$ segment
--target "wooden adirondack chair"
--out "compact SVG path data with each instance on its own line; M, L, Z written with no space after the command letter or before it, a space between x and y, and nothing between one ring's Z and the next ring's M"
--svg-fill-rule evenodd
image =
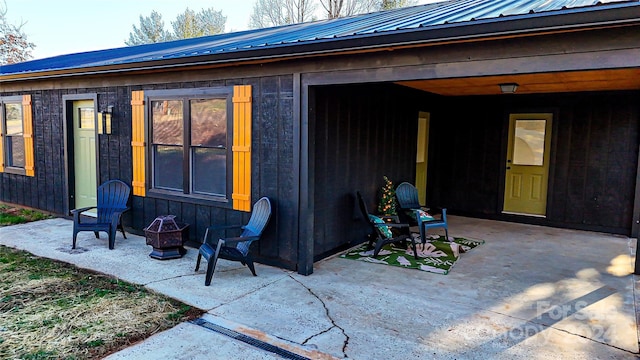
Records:
M423 213L430 209L428 209L420 204L418 198L418 190L411 184L403 181L396 189L396 197L400 208L400 212L403 216L403 220L407 221L411 224L415 224L419 227L422 243L426 242L426 231L430 228L444 228L446 238L448 241L448 225L446 213L447 209L445 208L440 209L441 215L440 219L433 218L433 220L425 217Z
M393 243L401 243L406 244L406 241L410 243L414 252L414 258L418 258L416 246L415 242L411 236L409 224L403 223L397 223L397 217L376 216L370 213L359 191L357 191L356 194L357 199L363 218L369 225L371 230L370 234L367 235L369 240L369 246L374 248L374 252L373 257L377 257L382 247L385 245ZM383 221L387 219L396 221L392 223ZM394 228L400 231L396 234L390 229L395 229Z
M121 217L122 213L128 210L127 203L130 192L129 186L125 183L119 180L110 180L99 186L97 190L97 206L71 210L74 217L73 230L73 243L72 248L75 249L78 232L85 231L93 231L96 237L99 238L99 232L102 231L108 233L109 243L109 249L114 249L115 238L117 230L121 230L124 238L126 239L126 235L121 222ZM82 213L95 208L97 212L97 217L82 216Z
M208 227L205 232L203 243L199 249L195 271L199 270L201 259L203 257L207 260L208 264L205 281L205 286L209 286L211 282L217 261L220 258L240 262L244 265L248 266L253 275L256 276L253 260L250 253L250 246L253 241L259 240L271 216L271 203L267 197L263 197L254 204L249 222L245 225L217 226ZM209 236L210 230L235 229L242 229L242 233L238 237L224 238L214 241L210 241Z

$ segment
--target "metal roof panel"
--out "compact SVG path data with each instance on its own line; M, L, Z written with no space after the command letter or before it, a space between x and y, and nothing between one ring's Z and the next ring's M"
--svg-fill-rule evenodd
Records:
M4 75L100 67L141 63L166 60L216 55L305 44L373 36L380 34L402 33L416 29L422 31L443 26L460 26L480 20L504 21L534 14L562 14L575 9L589 12L623 3L640 4L637 0L452 0L335 19L288 25L270 28L250 30L168 42L94 51L64 55L1 66L0 77Z

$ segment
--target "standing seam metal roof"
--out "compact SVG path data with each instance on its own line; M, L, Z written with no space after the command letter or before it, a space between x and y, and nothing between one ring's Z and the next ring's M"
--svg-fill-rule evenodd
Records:
M152 44L95 51L65 55L4 66L0 67L0 75L20 74L59 70L66 70L137 63L239 52L337 40L405 32L418 29L424 30L430 27L447 26L460 26L482 20L504 21L521 16L538 16L541 12L545 15L562 14L571 11L595 11L602 8L631 3L639 4L637 0L631 1L617 0L452 0L349 17L224 34Z

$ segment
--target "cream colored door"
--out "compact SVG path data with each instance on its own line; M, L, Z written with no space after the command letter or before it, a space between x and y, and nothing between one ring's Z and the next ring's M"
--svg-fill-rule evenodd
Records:
M420 112L418 120L417 148L416 159L416 174L415 185L418 191L418 197L421 204L426 205L426 199L427 173L428 151L429 130L430 122L430 113Z
M96 205L97 191L97 187L96 176L97 172L96 161L96 131L95 126L96 122L94 104L93 100L84 100L82 101L74 101L73 106L74 148L74 171L75 193L75 208L87 207Z
M552 114L546 113L542 114L510 114L509 131L503 212L535 216L545 216L547 195L550 145L551 134Z

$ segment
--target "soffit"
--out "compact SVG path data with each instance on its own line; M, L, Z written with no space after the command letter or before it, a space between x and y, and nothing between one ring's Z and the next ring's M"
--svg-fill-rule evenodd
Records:
M640 68L628 69L579 71L556 73L528 74L463 78L403 81L397 84L444 96L495 95L501 94L499 84L504 83L518 83L516 94L554 93L565 92L603 91L620 90L640 90Z

